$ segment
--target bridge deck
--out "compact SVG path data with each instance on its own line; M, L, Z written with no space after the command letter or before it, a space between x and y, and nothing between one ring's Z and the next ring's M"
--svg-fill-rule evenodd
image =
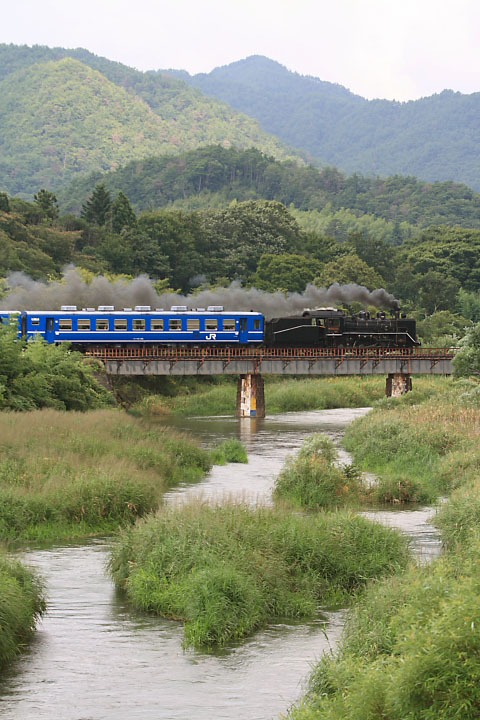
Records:
M107 374L126 375L207 375L222 374L337 375L393 374L437 374L448 375L453 372L452 360L456 349L434 348L394 349L372 348L265 348L243 347L200 347L148 346L135 348L96 347L86 354L104 361Z

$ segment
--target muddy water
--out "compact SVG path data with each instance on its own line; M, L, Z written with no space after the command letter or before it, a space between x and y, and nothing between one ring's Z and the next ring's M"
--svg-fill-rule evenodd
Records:
M80 546L74 545L31 551L24 554L26 561L42 573L47 582L49 609L27 654L18 661L0 684L0 717L5 720L121 720L125 719L194 720L267 720L277 717L300 697L303 682L316 658L336 645L342 626L343 613L332 613L323 620L305 624L273 624L238 646L217 654L204 654L182 648L182 626L177 623L133 613L116 593L105 572L109 543L108 538ZM306 436L314 432L325 432L338 442L346 425L367 411L359 409L287 414L256 421L239 421L232 418L208 418L170 421L180 428L195 435L206 445L231 437L240 437L247 447L250 463L215 468L205 480L195 486L186 486L169 493L168 502L174 502L193 493L207 497L240 495L252 502L269 502L274 479L288 455L300 447ZM402 527L415 525L414 513L390 513ZM420 522L420 536L425 529Z

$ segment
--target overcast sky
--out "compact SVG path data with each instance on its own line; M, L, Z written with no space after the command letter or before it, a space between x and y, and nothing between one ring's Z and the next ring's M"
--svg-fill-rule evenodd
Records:
M294 71L338 83L367 98L414 99L441 91L446 88L468 93L480 91L480 0L74 0L15 0L2 7L0 26L0 42L31 45L36 44L71 48L83 47L95 53L143 70L165 68L185 69L192 73L204 72L254 54L265 55Z

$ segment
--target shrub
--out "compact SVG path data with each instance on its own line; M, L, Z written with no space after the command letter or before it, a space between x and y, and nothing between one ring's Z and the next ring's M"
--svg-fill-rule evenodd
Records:
M337 467L334 463L337 458L337 452L333 443L326 435L318 434L305 441L301 449L295 457L287 460L285 466L276 480L274 491L274 498L287 500L300 507L315 509L337 507L358 498L361 490L361 480L359 474L351 466Z

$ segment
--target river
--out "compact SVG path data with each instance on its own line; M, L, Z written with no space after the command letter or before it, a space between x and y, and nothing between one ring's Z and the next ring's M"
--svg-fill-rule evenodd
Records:
M149 720L268 720L276 718L301 696L303 684L314 662L324 652L334 648L342 630L343 612L332 612L312 623L272 624L239 645L219 653L206 654L182 648L183 627L179 623L132 612L104 572L111 540L107 538L84 543L26 550L21 557L44 576L48 586L48 609L28 650L0 681L0 717L4 720ZM169 419L167 423L196 436L206 447L229 437L239 437L248 448L249 464L215 467L202 482L177 488L167 494L167 502L178 502L192 495L210 498L240 497L251 503L269 503L274 480L288 455L296 451L310 433L325 432L338 443L346 426L368 409L344 409L270 416L263 420L225 418ZM394 524L410 534L424 560L439 552L439 542L427 521L433 510L432 509L370 513L371 518ZM341 450L341 461L348 461L348 456Z

